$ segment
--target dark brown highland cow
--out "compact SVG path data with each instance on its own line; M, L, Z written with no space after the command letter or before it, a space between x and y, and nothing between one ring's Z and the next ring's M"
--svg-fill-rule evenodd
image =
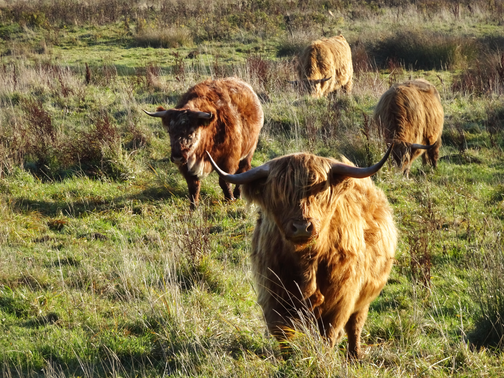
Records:
M353 70L351 50L345 38L341 35L330 38L325 38L314 41L304 50L299 58L298 72L300 83L309 91L311 95L317 98L327 95L332 92L342 87L345 93L350 93L352 89L353 77Z
M392 211L383 192L375 186L369 177L380 169L390 154L390 149L380 162L370 168L357 168L344 158L342 162L305 153L287 155L270 161L245 173L230 175L222 171L213 163L215 169L224 181L241 185L245 198L261 207L252 242L252 266L257 286L258 301L262 308L270 332L280 341L289 340L297 321L309 312L317 321L320 332L333 347L345 330L348 336L349 355L355 359L360 353L360 335L367 316L369 305L379 294L386 282L393 263L397 240L397 231L393 220Z
M374 119L387 143L394 143L393 156L396 163L407 177L413 161L421 155L424 166L428 161L435 169L439 155L444 119L444 114L440 99L439 93L433 85L424 79L418 79L394 85L382 95L374 111Z
M250 85L237 78L225 78L217 80L208 80L198 84L191 88L183 95L174 109L166 110L160 106L155 113L145 111L148 115L162 118L162 123L169 133L171 145L171 159L177 166L185 178L188 185L191 208L195 208L199 201L201 179L207 176L213 170L205 151L209 151L220 166L232 173L241 173L250 169L252 159L258 140L259 133L263 125L264 118L261 103ZM232 193L230 184L220 178L219 183L225 196L229 200L240 197L240 189L238 184Z

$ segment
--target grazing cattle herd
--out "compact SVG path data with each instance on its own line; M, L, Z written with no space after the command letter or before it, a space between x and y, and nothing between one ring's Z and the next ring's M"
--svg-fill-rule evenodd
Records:
M357 168L345 158L339 161L306 153L297 153L276 158L251 170L251 161L264 119L260 102L250 85L235 77L218 80L208 80L194 86L184 94L174 109L159 108L149 116L161 117L171 139L171 158L187 181L191 208L197 207L202 178L214 170L219 174L219 184L228 200L239 197L241 188L246 199L260 208L252 242L252 265L258 297L270 333L284 345L283 341L289 340L300 321L307 317L316 321L321 335L333 346L346 331L348 338L348 353L350 358L358 358L361 352L360 337L370 304L379 294L385 285L393 263L398 235L391 209L384 193L374 185L370 177L382 167L391 153L398 166L408 176L413 160L422 155L424 163L429 162L435 168L438 160L444 116L439 94L434 86L425 80L417 79L394 85L380 98L374 113L374 119L386 143L390 145L387 152L380 162L368 168ZM352 61L350 47L342 35L316 41L306 48L299 59L299 79L314 97L325 96L342 87L347 94L352 90ZM236 188L231 193L231 184Z

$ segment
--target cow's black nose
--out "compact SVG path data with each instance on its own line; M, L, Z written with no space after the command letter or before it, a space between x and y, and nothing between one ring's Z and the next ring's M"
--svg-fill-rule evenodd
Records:
M314 228L313 224L309 221L293 221L291 225L292 236L297 237L308 237L312 235Z
M183 157L181 156L173 156L172 154L171 159L171 161L176 164L179 164L183 162Z

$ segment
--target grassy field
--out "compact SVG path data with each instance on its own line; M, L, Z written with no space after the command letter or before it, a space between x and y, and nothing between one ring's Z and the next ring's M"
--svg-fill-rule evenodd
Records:
M269 376L276 377L504 377L504 102L504 8L500 2L400 1L279 1L229 2L224 0L163 2L50 0L33 3L17 0L0 2L0 370L3 377ZM169 136L159 122L141 111L174 106L181 93L204 79L235 75L250 83L263 100L265 123L253 161L253 167L289 152L308 151L324 156L346 156L361 167L377 161L386 149L370 119L379 97L393 83L421 77L433 82L441 94L445 117L441 158L436 171L416 161L407 180L389 163L373 179L384 190L393 208L400 238L391 278L380 296L373 302L363 333L364 355L360 364L346 361L346 338L333 351L323 343L309 318L298 330L289 359L281 359L279 346L267 332L256 298L248 258L257 209L242 201L225 202L215 173L202 182L202 204L191 213L184 180L170 159ZM354 89L351 95L340 94L317 100L298 93L287 81L295 79L295 56L309 40L341 32L350 43L354 59Z

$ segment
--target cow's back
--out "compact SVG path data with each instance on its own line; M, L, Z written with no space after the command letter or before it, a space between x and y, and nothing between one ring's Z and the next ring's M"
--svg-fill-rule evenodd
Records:
M260 100L250 85L240 79L233 77L204 81L189 89L179 101L176 108L194 108L200 111L213 113L216 118L216 122L212 122L208 131L207 142L201 149L198 154L203 157L206 149L220 162L220 157L223 153L227 156L235 156L240 160L253 153L257 145L258 137L264 121L264 116Z
M221 79L226 85L231 102L235 106L235 110L241 126L242 144L242 158L248 155L256 146L259 134L264 122L264 116L260 100L250 85L243 81L233 78Z
M444 114L437 89L431 84L425 80L418 79L394 85L385 92L380 99L375 109L374 118L381 129L386 140L390 142L394 139L410 143L429 144L429 140L436 141L440 135L442 130Z

